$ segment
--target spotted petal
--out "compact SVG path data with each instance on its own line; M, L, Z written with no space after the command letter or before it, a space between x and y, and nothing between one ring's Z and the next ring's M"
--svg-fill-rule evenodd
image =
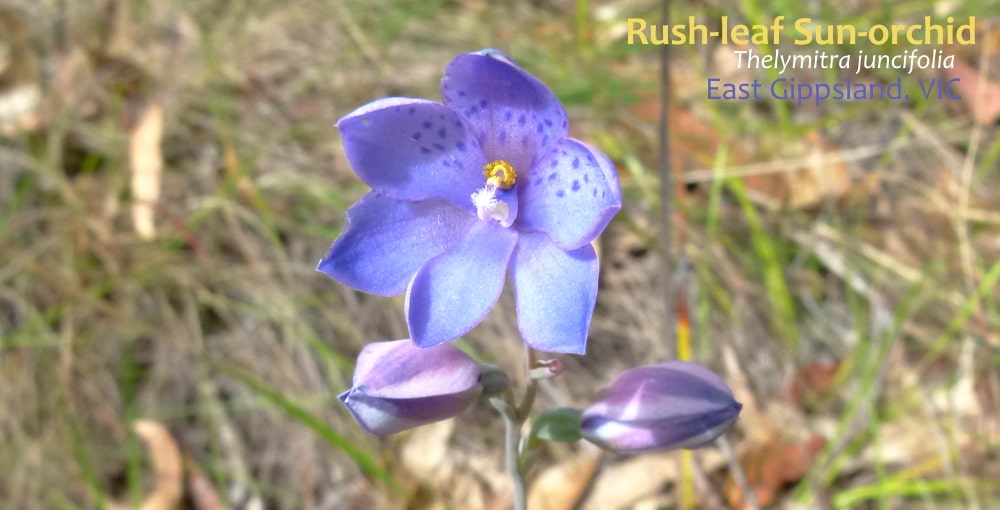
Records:
M456 113L440 104L426 100L402 98L385 98L365 105L344 117L336 124L341 132L348 160L361 179L375 190L394 198L412 200L443 198L462 209L472 211L469 195L483 183L482 169L486 162L476 139L467 132L465 126Z
M488 160L506 159L519 171L526 171L559 140L568 134L568 126L566 114L561 104L551 91L535 77L518 67L497 50L486 50L479 52L460 55L451 61L442 80L443 103L457 112L469 123Z
M352 288L379 295L397 295L406 290L407 285L419 268L429 260L456 245L476 221L475 217L442 201L411 202L391 198L372 191L347 211L348 226L318 265L317 270Z
M598 262L595 251L590 244L568 252L558 248L544 233L521 233L511 264L511 274L515 292L518 323L522 338L532 347L541 351L585 354L588 329L596 301L598 282Z
M519 213L515 226L522 229L546 232L558 246L564 249L574 249L589 243L603 230L614 215L621 207L621 192L613 163L602 154L575 139L567 138L560 141L532 170L530 175L518 183L520 203Z
M431 347L454 339L466 333L482 321L498 299L503 288L508 263L517 242L518 234L512 229L504 228L495 222L477 222L464 240L451 250L432 259L417 272L408 288L405 304L408 326L413 340L419 347Z

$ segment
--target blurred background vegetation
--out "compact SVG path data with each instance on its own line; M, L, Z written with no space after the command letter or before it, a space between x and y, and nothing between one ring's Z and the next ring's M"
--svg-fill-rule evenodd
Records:
M382 440L364 434L334 397L349 386L354 356L366 342L406 337L400 300L356 294L313 270L344 224L346 208L367 191L346 163L334 121L361 104L388 95L436 98L445 64L457 53L497 46L554 89L569 111L572 134L605 150L619 165L626 204L601 241L602 287L586 357L562 356L567 373L543 385L539 407L583 406L623 368L673 357L677 350L664 333L663 282L677 295L680 351L722 373L746 407L735 432L739 457L762 504L783 508L1000 508L1000 306L1000 5L993 1L901 0L673 2L673 19L765 23L777 15L853 24L922 22L923 16L977 16L977 45L938 48L957 57L956 69L915 72L922 78L961 78L962 101L923 100L914 79L904 81L914 101L836 102L800 107L775 101L706 101L706 76L742 82L775 74L736 69L732 47L686 46L672 49L672 157L676 183L672 269L667 275L657 253L659 204L656 165L659 98L657 48L625 45L626 18L659 21L658 2L647 0L494 2L435 0L0 0L0 507L14 509L507 508L512 492L502 470L502 433L488 406L477 405L456 419ZM683 464L674 453L604 457L583 444L546 449L532 474L532 509L741 508L743 503L717 452L707 449ZM463 347L520 375L521 348L509 295L484 324L462 341ZM803 81L836 80L840 71L800 70L788 75ZM899 53L904 47L824 47L829 52ZM864 82L894 81L898 70L862 72Z

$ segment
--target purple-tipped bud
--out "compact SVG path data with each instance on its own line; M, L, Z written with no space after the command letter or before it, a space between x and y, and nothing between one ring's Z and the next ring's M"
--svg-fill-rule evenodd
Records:
M480 378L482 369L479 364L459 349L449 344L424 349L416 347L410 339L373 343L364 347L359 355L353 379L353 387L339 396L361 426L374 435L388 435L455 416L477 398L482 389Z
M622 453L636 453L655 450L692 449L709 445L730 427L739 415L742 405L734 399L732 392L722 379L710 370L698 364L679 361L670 361L627 370L616 378L598 401L584 411L581 418L582 435L585 439L606 449Z

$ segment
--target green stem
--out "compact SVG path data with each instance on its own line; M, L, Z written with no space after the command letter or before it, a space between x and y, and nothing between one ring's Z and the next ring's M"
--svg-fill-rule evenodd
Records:
M519 444L522 421L517 416L517 411L508 400L498 397L492 397L490 402L498 411L504 419L505 427L505 448L507 469L514 486L514 510L526 510L526 486L520 462Z
M514 506L515 510L527 510L526 485L523 473L521 469L519 449L521 424L515 421L507 420L506 425L506 434L505 441L507 469L511 476L514 487Z
M527 510L527 491L524 473L527 467L525 458L521 443L521 428L530 415L537 393L538 382L532 375L532 371L537 363L536 352L525 344L526 372L526 385L525 392L520 401L519 405L515 405L513 395L509 389L504 395L490 398L490 403L496 408L503 418L505 423L505 445L507 469L514 485L514 510Z

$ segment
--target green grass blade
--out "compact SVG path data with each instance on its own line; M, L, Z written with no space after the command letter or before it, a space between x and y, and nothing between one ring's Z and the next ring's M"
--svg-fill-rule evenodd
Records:
M739 203L750 229L752 247L757 261L761 266L762 277L773 312L769 316L772 329L794 350L797 348L799 340L795 306L785 279L784 269L775 240L768 234L747 194L742 181L738 179L732 179L725 182L727 187Z
M384 483L393 490L402 491L402 486L371 457L346 438L334 430L322 420L283 395L252 376L236 368L220 364L216 367L226 374L242 383L270 404L278 408L292 418L311 429L330 445L341 451L355 462L365 473Z

